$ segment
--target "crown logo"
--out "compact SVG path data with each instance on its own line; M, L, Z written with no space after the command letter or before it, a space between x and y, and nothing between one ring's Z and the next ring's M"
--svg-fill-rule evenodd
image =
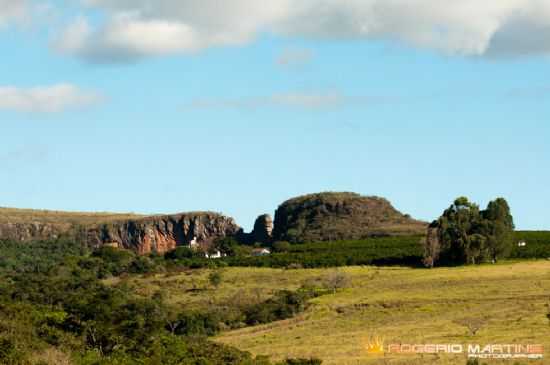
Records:
M366 348L368 353L371 354L384 354L384 342L381 338L375 337L371 338L367 341L367 343Z

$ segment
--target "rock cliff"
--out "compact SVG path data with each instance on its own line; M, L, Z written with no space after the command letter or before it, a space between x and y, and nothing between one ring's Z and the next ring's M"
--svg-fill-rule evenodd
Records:
M197 212L160 216L142 216L127 214L118 214L102 213L98 214L24 210L0 208L0 239L5 239L24 242L55 239L61 236L67 236L81 241L91 247L98 247L106 245L133 250L141 254L145 254L155 251L159 253L164 253L180 245L186 245L193 241L202 244L208 244L217 238L239 235L242 231L232 218L211 212Z
M233 218L210 212L200 212L198 213L188 213L165 216L157 216L134 220L105 224L86 230L86 242L93 247L98 247L104 245L109 245L133 250L141 254L145 254L153 252L164 253L174 249L178 246L187 245L194 241L200 244L207 244L218 238L237 235L242 229L235 223Z

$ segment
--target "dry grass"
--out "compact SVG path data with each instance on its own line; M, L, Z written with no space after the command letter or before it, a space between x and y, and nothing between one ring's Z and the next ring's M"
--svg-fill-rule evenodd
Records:
M131 213L101 213L79 212L54 211L46 210L19 209L13 208L0 208L0 224L9 223L29 223L36 222L56 224L83 225L90 225L138 218L142 218L143 216Z
M550 296L550 261L530 261L486 266L436 269L432 270L400 268L351 267L340 269L352 279L351 287L314 300L314 305L300 317L285 321L222 333L216 340L256 354L269 355L276 359L315 356L323 359L326 364L465 364L465 357L439 356L391 356L379 357L367 354L365 344L371 336L384 338L386 343L539 343L550 349L550 323L546 317ZM130 279L129 283L146 295L163 288L173 303L199 306L228 300L236 297L265 298L278 289L295 289L308 280L331 273L335 269L297 270L285 270L246 268L229 268L224 271L224 279L218 290L210 289L207 282L208 271L189 272L167 277L161 276L137 279ZM550 363L549 359L535 363Z

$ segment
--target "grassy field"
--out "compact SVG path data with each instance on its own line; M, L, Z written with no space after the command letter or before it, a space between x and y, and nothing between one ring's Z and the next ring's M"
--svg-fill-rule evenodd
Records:
M542 344L550 350L550 324L546 316L550 299L550 261L536 261L513 262L472 267L429 269L362 267L350 267L338 269L287 270L255 268L224 268L222 285L216 289L207 284L208 270L191 271L174 274L111 280L113 284L125 282L147 297L162 288L171 303L202 306L240 301L260 301L280 289L296 289L308 281L338 271L346 273L351 279L349 287L313 300L313 305L303 314L296 318L264 325L225 332L214 339L257 354L263 354L278 358L319 356L327 364L465 364L465 358L446 355L404 356L389 355L383 356L369 355L365 348L370 337L384 338L385 343L459 343L463 344L512 343ZM474 336L468 327L480 327ZM539 364L550 363L550 357L543 361L532 361ZM491 364L500 363L496 361L486 361Z

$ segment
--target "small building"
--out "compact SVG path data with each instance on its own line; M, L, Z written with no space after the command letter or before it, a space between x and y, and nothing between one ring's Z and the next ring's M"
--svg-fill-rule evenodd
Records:
M271 252L269 249L265 248L256 248L252 250L251 255L254 256L258 257L259 256L266 256L271 254Z
M218 250L212 253L208 253L208 252L205 254L206 258L213 259L218 259L223 257L222 253Z
M197 241L197 237L195 237L190 241L189 246L189 248L193 249L197 249L201 246L200 245Z

